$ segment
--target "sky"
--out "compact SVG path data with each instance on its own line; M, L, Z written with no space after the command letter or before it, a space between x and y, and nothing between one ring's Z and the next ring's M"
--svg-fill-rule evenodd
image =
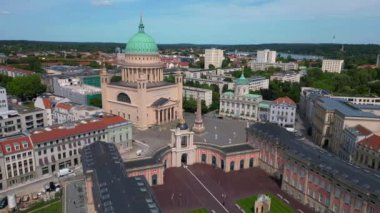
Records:
M250 44L273 43L335 43L380 44L380 0L0 0L0 40L72 41L85 42L119 42L126 43L131 36L137 32L140 15L142 14L145 26L145 32L152 36L160 44L183 43L208 44Z

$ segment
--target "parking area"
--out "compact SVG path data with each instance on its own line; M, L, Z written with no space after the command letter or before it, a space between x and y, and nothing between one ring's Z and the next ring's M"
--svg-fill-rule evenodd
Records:
M296 210L299 209L305 212L311 212L311 210L289 196L280 189L280 185L263 171L257 168L225 173L219 169L216 169L208 165L201 164L197 164L184 168L171 168L165 171L164 182L166 184L159 186L154 186L153 189L163 212L183 212L194 209L205 208L219 212L240 212L235 205L236 200L252 195L257 194L270 192L273 194L279 194L285 199L289 201L289 205Z

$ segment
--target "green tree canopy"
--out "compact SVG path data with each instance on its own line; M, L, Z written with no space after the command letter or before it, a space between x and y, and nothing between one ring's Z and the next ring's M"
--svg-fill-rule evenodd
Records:
M121 76L115 76L117 75L113 76L112 77L110 81L113 82L120 82L122 80Z
M22 99L23 100L30 100L41 94L46 91L46 86L41 83L41 78L37 75L31 75L33 76L28 76L16 77L11 81L8 83L7 87L7 91L11 94L16 96Z

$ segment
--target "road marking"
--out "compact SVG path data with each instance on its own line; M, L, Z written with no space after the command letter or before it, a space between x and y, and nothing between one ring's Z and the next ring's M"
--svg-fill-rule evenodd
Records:
M211 192L199 179L193 172L186 167L185 168L188 172L189 170L189 172L201 185L217 202L226 212L229 212L224 205L221 205L223 204L219 202L219 201Z

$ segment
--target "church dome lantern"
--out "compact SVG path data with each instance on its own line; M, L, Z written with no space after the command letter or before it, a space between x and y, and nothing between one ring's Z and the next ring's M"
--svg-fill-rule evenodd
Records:
M130 38L126 46L125 54L138 55L153 55L158 54L158 48L156 43L153 38L149 35L145 33L144 29L144 25L141 17L140 19L139 30L135 35Z

